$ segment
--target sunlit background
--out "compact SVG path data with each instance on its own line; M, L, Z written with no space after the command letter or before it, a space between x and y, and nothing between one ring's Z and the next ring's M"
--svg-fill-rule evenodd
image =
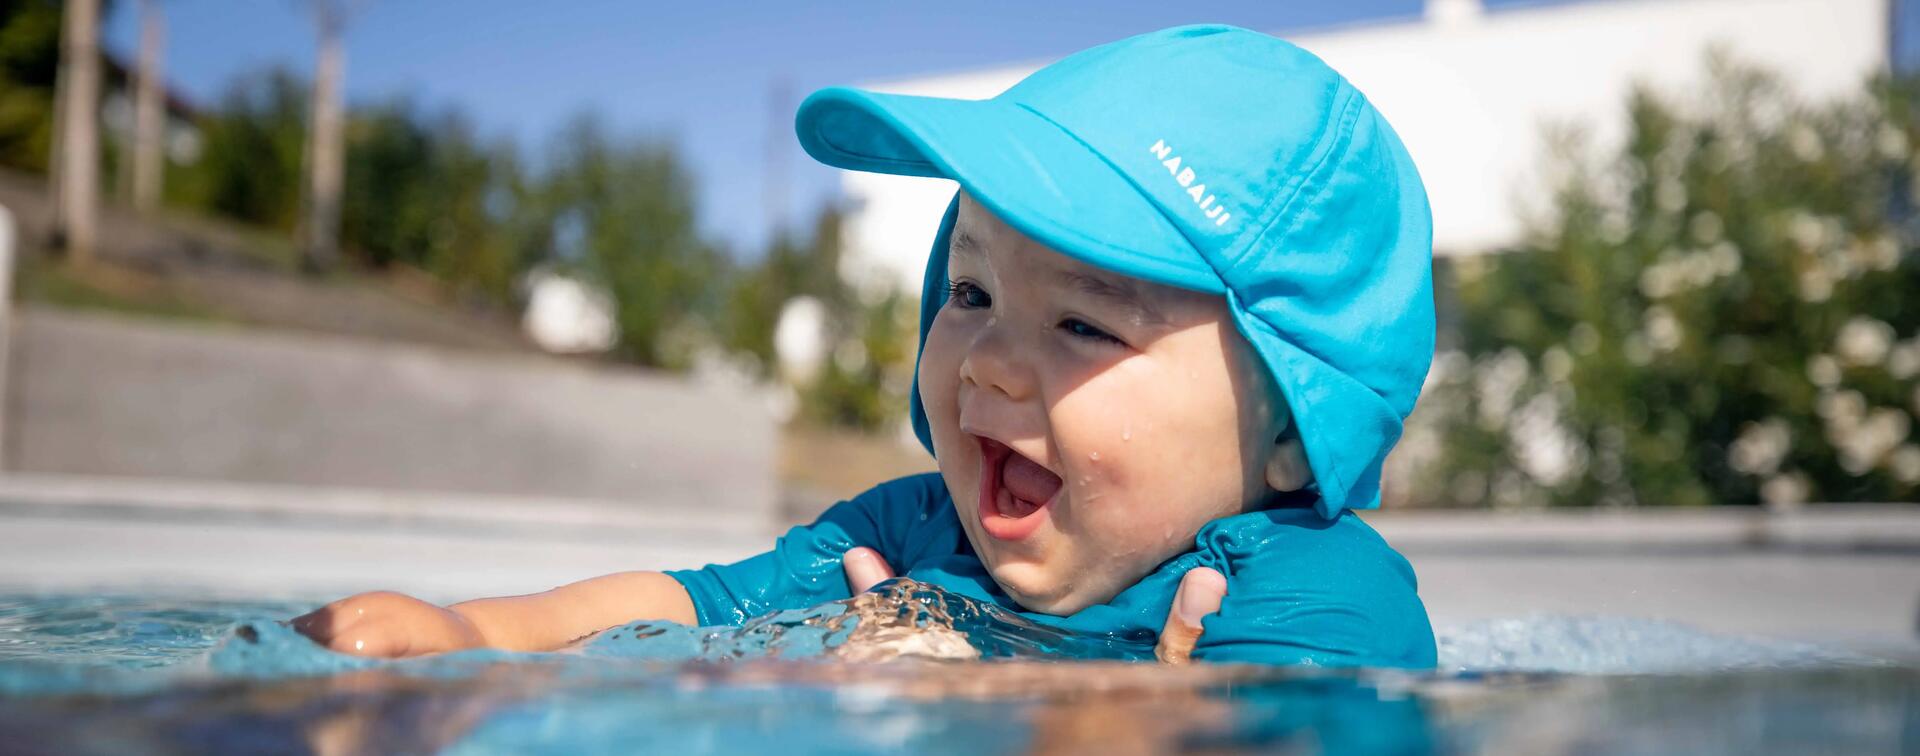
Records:
M1919 14L1899 0L1406 0L1041 3L695 3L311 0L17 0L0 6L0 240L12 278L0 429L0 583L31 588L133 586L303 596L390 586L444 598L542 588L606 571L727 561L766 548L778 531L882 480L933 467L905 428L921 268L951 182L843 173L811 163L792 136L793 109L809 91L836 83L939 96L987 98L1051 60L1101 42L1180 23L1226 22L1280 35L1322 56L1368 95L1402 134L1426 180L1434 211L1440 352L1386 478L1384 511L1367 517L1412 559L1439 622L1539 612L1623 614L1920 654L1920 121Z

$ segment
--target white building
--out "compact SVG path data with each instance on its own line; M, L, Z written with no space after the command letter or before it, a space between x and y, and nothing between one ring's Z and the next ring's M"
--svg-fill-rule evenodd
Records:
M1476 0L1429 0L1422 18L1301 33L1274 32L1318 55L1351 80L1384 113L1405 141L1425 180L1434 214L1436 250L1441 254L1472 254L1516 241L1527 210L1546 185L1539 169L1546 154L1545 127L1560 124L1587 128L1598 146L1617 142L1625 124L1623 105L1637 82L1679 93L1699 86L1710 49L1723 49L1738 60L1776 71L1803 96L1818 97L1857 87L1873 72L1889 67L1893 0L1599 0L1488 11ZM847 172L842 185L852 203L842 275L865 288L893 285L915 292L939 214L955 189L951 182ZM994 96L1049 61L1032 62L866 86L880 91L977 99Z
M611 296L599 287L575 277L544 269L535 269L525 279L527 302L522 318L522 329L537 345L548 352L564 354L604 352L612 348L618 340L619 330L615 318L615 308Z

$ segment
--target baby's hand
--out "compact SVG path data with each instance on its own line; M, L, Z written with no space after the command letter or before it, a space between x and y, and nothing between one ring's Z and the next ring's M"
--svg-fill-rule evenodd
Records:
M863 594L879 583L896 576L893 570L877 550L866 547L856 547L843 553L843 569L851 594Z
M369 592L341 599L291 621L293 628L323 646L338 652L371 657L403 657L480 647L485 644L481 633L470 620L456 612L406 595L392 592Z
M1170 664L1187 664L1202 632L1203 618L1218 611L1226 593L1225 577L1212 568L1200 567L1191 570L1184 575L1170 608L1168 617L1155 649L1156 658ZM849 588L853 594L864 593L875 585L894 576L893 569L877 551L866 547L857 547L843 553L843 570Z
M1223 575L1212 568L1198 567L1185 573L1170 607L1168 618L1155 650L1157 659L1170 664L1186 664L1202 633L1202 622L1205 617L1219 611L1226 592L1226 581Z

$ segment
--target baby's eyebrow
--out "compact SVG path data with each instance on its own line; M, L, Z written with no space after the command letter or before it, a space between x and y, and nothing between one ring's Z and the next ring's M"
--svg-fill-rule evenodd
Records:
M965 231L956 229L951 236L949 254L950 256L957 255L978 256L981 252L981 246L977 240Z
M1141 322L1163 324L1167 322L1165 317L1137 288L1124 281L1116 281L1075 271L1056 271L1055 279L1085 294L1105 301L1112 305L1129 311Z

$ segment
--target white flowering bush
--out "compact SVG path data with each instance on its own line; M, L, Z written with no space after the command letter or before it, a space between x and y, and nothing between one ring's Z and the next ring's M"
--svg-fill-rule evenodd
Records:
M1442 263L1453 284L1441 303L1448 330L1421 403L1389 468L1388 497L1395 504L1527 507L1555 505L1681 505L1920 500L1920 251L1920 83L1878 80L1844 102L1804 106L1769 75L1715 61L1709 89L1681 104L1638 93L1628 104L1629 133L1616 153L1597 158L1569 139L1548 215L1518 250Z

